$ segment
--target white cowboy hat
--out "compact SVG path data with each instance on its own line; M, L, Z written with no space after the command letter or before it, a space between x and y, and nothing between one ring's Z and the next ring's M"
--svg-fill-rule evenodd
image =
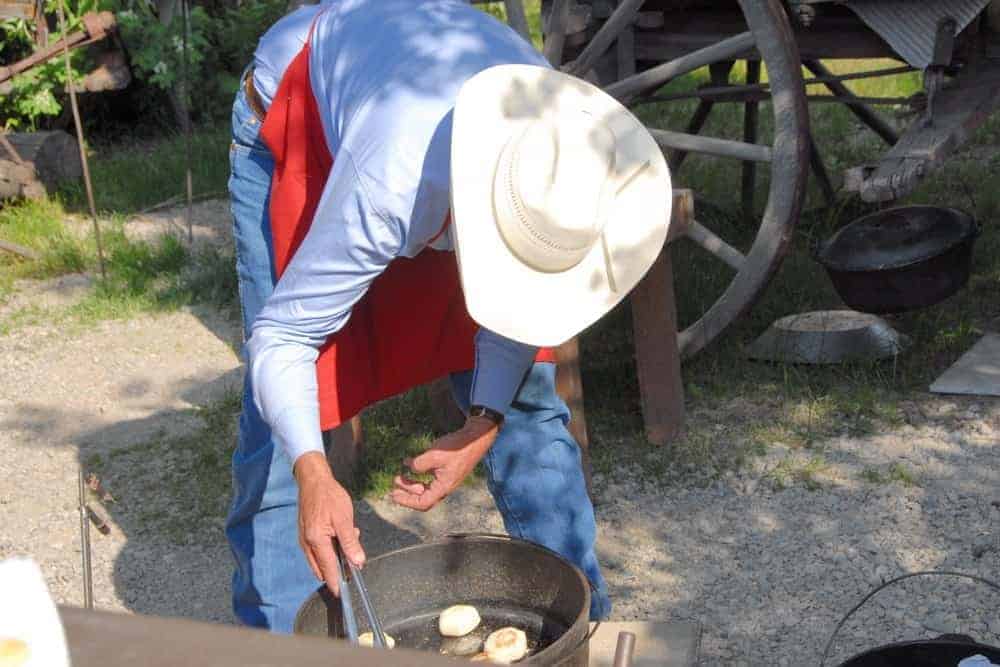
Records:
M503 65L486 69L467 81L459 92L453 118L451 157L451 191L455 246L467 308L475 322L515 341L538 346L553 346L565 342L607 313L629 293L655 261L667 237L672 198L671 179L662 152L640 121L615 99L583 80L541 66Z

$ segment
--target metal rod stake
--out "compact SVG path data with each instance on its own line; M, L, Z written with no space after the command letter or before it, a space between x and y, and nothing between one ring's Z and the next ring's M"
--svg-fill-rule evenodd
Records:
M106 270L102 244L86 150L81 121L73 79L70 58L69 45L63 40L65 66L67 79L66 83L69 94L76 131L83 174L89 209L91 215L100 270L102 279L106 279ZM58 14L61 36L65 36L66 30L64 12L64 0L59 0Z
M89 610L93 610L93 591L89 519L86 501L86 494L83 470L78 470L78 487L82 562L84 591L84 607Z

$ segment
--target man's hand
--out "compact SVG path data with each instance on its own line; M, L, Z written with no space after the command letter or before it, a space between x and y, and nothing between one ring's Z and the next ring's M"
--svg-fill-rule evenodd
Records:
M470 417L461 429L436 440L427 451L413 459L404 461L405 465L417 473L431 473L434 478L428 485L398 475L394 480L394 489L391 494L392 500L402 506L421 511L428 511L457 488L472 471L491 446L498 432L498 427L491 420L481 417Z
M324 455L318 452L310 452L299 457L295 463L294 472L299 488L299 543L314 574L335 594L339 596L338 583L338 563L331 540L337 539L346 559L359 567L364 564L365 555L359 540L359 531L355 528L352 501L349 494L334 478Z

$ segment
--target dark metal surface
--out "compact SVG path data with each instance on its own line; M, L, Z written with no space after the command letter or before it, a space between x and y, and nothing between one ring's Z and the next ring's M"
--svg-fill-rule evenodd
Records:
M529 664L587 666L590 592L587 580L579 570L553 552L533 544L503 536L470 535L453 537L388 553L368 561L364 570L372 604L380 611L386 633L395 638L399 647L439 652L443 639L437 631L437 618L444 609L455 604L473 604L484 620L477 632L485 633L509 624L525 631L534 650L522 663ZM307 599L296 617L295 630L299 634L343 637L339 602L323 587ZM362 618L358 630L368 630Z
M932 206L905 206L886 210L862 217L845 226L819 248L818 259L827 267L843 271L863 271L900 268L921 262L944 253L975 235L977 226L971 215L958 209Z
M933 305L952 295L967 283L971 269L973 245L978 229L970 215L957 210L932 207L901 207L867 216L848 225L820 248L816 258L825 267L836 290L847 305L862 312L877 313L901 312Z
M938 27L943 19L949 18L955 21L955 33L962 32L986 7L991 0L931 0L920 2L909 0L847 0L847 4L874 31L886 40L903 59L915 68L923 69L931 65L934 59L935 43Z

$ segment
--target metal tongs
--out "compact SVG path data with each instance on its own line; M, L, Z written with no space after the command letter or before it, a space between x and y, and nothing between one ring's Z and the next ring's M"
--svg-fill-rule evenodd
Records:
M354 582L370 627L373 634L373 642L375 647L388 648L387 642L383 628L371 602L361 571L345 557L337 540L333 538L333 546L338 562L339 598L346 635L351 644L359 645L359 637L357 619L353 607L353 601L348 581ZM351 572L349 579L344 575L347 571Z

